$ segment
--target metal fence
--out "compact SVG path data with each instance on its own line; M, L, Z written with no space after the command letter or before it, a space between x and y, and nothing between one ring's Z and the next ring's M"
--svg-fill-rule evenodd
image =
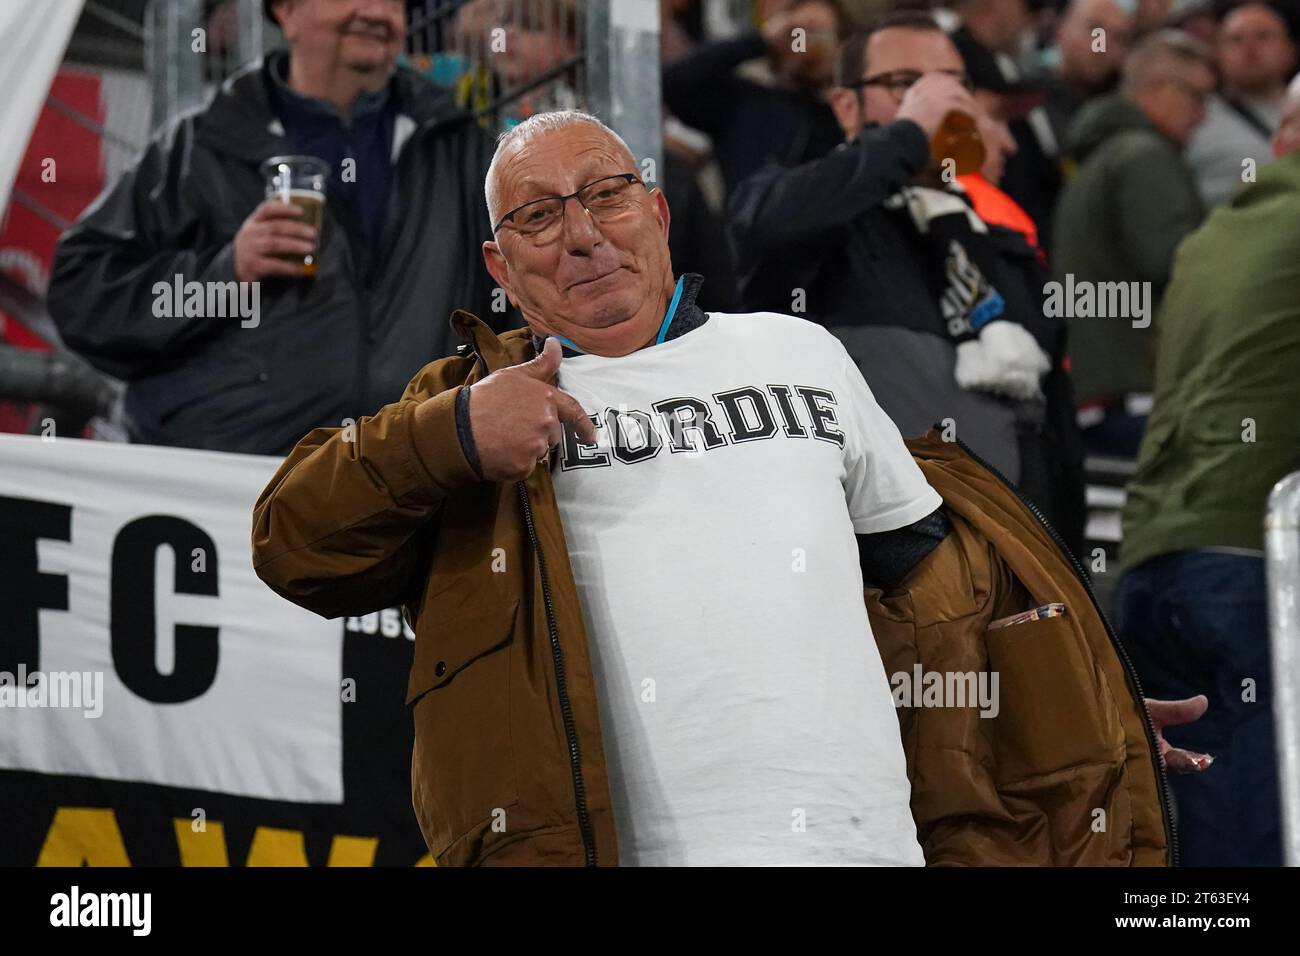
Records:
M434 81L454 88L462 105L474 111L485 127L496 130L508 127L539 111L578 107L595 113L622 135L641 162L645 178L656 181L661 157L661 115L659 81L659 0L422 0L411 12L407 45L409 62Z
M411 63L435 81L455 88L460 102L480 115L487 126L502 127L540 110L585 107L585 6L572 0L423 0L412 14L408 35L408 52Z

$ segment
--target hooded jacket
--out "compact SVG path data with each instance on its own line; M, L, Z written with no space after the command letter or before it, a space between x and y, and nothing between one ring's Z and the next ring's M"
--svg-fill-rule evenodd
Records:
M620 859L590 650L550 472L542 467L515 484L479 481L457 435L455 408L459 387L536 356L526 328L497 336L476 317L458 309L452 321L470 343L465 354L429 364L398 401L349 429L320 428L305 436L270 481L253 510L252 553L258 576L281 595L328 618L400 604L417 638L407 694L415 726L412 772L412 806L437 865L614 865ZM1004 674L1000 714L991 721L966 708L900 709L900 726L913 790L912 808L927 861L933 864L1057 864L1162 865L1175 855L1163 779L1140 690L1083 582L1042 524L1005 484L960 449L933 436L911 446L927 478L944 498L954 530L895 588L863 591L885 664L892 673L919 663L929 670L998 668ZM1071 613L984 639L990 620L1051 600L1067 602ZM429 401L432 426L417 434L413 413Z
M127 380L126 412L136 441L248 453L283 454L309 429L367 415L396 399L419 368L453 349L445 323L434 318L469 303L504 329L508 313L493 313L490 282L481 265L479 245L491 236L481 188L491 155L491 142L445 91L404 68L396 70L388 93L396 113L383 229L370 249L327 197L318 275L311 279L269 279L261 282L256 320L208 315L160 315L156 284L235 282L233 238L266 193L260 163L271 156L295 153L271 105L269 69L281 67L287 54L281 51L228 79L207 107L182 116L149 145L141 159L84 213L58 244L49 294L49 309L67 345L106 373Z
M1066 138L1067 169L1072 169L1057 205L1051 249L1053 276L1060 283L1071 273L1074 283L1150 283L1150 320L1167 284L1177 246L1199 223L1204 212L1195 181L1183 158L1181 146L1161 134L1141 110L1128 99L1115 93L1089 102L1077 113ZM1082 400L1099 399L1152 390L1154 328L1133 328L1133 315L1069 317L1070 353L1077 394Z

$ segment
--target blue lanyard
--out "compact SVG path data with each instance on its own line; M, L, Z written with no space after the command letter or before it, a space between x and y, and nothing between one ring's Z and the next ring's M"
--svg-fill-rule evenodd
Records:
M675 315L683 291L685 275L682 275L677 282L674 294L655 340L655 345L662 344L665 340L667 332ZM558 335L554 335L562 344L580 353L584 353L582 349L569 339Z

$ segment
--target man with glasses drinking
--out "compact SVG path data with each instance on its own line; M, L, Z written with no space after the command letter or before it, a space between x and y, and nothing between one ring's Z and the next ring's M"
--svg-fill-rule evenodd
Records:
M1052 429L1044 396L1069 389L1059 368L1062 324L1043 316L1040 301L1045 276L1033 250L1019 233L978 219L950 168L932 155L931 142L950 112L981 115L960 52L936 22L923 12L893 14L842 44L831 102L846 141L829 155L793 169L766 168L736 188L728 207L745 308L791 311L828 328L846 346L883 408L904 435L917 435L946 419L959 436L1015 483L1027 478L1025 489L1072 540L1081 529L1080 489L1069 454L1044 455L1036 437Z
M1077 171L1066 183L1057 207L1052 247L1054 279L1081 289L1112 282L1140 292L1145 305L1140 315L1130 306L1125 315L1080 315L1070 318L1071 362L1081 406L1080 420L1090 452L1135 458L1152 398L1155 341L1154 317L1170 274L1177 246L1202 222L1203 206L1194 176L1183 153L1202 120L1215 85L1211 51L1190 35L1172 29L1151 34L1133 50L1123 68L1119 92L1087 103L1074 118L1066 137L1065 154Z

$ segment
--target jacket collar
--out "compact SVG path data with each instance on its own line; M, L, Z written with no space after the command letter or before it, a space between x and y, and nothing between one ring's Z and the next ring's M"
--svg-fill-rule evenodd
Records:
M676 338L706 322L708 315L696 306L696 299L704 280L702 274L686 273L679 278L676 291L665 315L656 344ZM576 344L557 335L562 344L563 357L575 357L584 353ZM531 338L534 349L539 353L545 343L544 339L534 334Z
M458 308L452 315L450 323L455 334L467 343L461 350L472 349L485 364L487 373L529 360L537 354L544 342L528 328L514 329L498 335L486 323L469 311ZM704 324L709 316L696 305L696 298L705 278L701 274L685 273L679 279L680 294L674 310L670 304L667 328L662 331L663 341L673 339ZM562 353L567 357L574 357L583 353L565 346Z
M278 56L273 53L266 60L266 82L271 93L270 102L282 116L285 108L294 113L335 120L341 125L351 125L357 118L382 111L392 98L393 81L376 92L363 92L354 103L349 121L345 122L333 104L321 99L304 95L289 86L287 72L290 59L286 56Z

